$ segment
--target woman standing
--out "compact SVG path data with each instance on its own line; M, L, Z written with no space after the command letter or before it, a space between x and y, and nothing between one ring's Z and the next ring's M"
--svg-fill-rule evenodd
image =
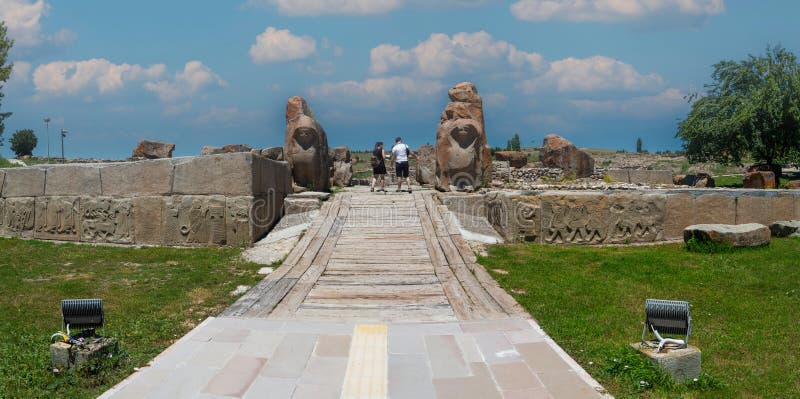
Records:
M373 177L371 187L371 191L374 192L377 181L381 180L381 187L379 191L385 191L385 176L387 172L385 164L385 153L383 149L383 142L377 142L372 153L371 164L373 168Z

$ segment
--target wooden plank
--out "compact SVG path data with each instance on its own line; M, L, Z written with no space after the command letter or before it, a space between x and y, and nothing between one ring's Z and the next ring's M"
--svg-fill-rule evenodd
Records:
M270 290L279 280L262 279L260 282L241 297L232 305L220 314L221 317L238 317L244 315L253 305L257 303L262 296L268 295Z
M276 281L269 291L264 295L243 314L244 317L264 317L270 314L279 302L281 302L289 291L296 285L297 279L284 278Z
M346 308L318 309L301 307L297 313L297 318L321 320L343 321L341 320L357 321L404 322L447 322L456 320L452 309L448 306L444 307L434 308L380 309L360 309Z
M442 205L437 205L437 211L441 218L446 231L450 235L460 235L460 230L458 227L458 223L454 215L451 214L446 206Z
M317 282L318 285L386 285L390 286L395 285L410 285L433 284L438 284L439 280L433 273L427 274L413 274L405 273L396 275L394 274L348 274L344 275L340 274L328 274L327 269L323 276L320 277Z

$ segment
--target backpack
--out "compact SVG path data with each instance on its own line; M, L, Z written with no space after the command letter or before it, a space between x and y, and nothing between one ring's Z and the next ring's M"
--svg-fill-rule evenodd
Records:
M373 156L371 159L371 166L374 168L376 168L380 166L380 159L378 159L378 157Z

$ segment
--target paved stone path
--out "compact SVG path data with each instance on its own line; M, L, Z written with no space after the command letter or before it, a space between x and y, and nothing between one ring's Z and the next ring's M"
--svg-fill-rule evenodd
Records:
M378 194L355 189L337 195L323 207L306 234L282 265L217 318L208 319L135 374L104 394L104 398L393 398L582 398L603 397L603 389L545 334L513 298L506 294L478 263L445 207L436 204L431 192Z

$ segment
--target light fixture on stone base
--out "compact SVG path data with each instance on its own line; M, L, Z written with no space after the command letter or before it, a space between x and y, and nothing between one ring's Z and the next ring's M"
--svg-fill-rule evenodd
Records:
M689 303L685 301L679 301L647 299L645 305L645 319L642 334L641 341L630 345L643 356L647 358L657 367L668 374L676 381L682 382L699 377L701 370L701 351L697 348L687 344L692 331L690 307ZM683 339L664 337L665 335L683 336ZM651 332L655 340L646 339Z
M74 299L74 300L61 300L62 324L65 332L60 331L52 335L50 348L52 365L55 370L73 368L81 366L90 360L106 357L112 357L117 351L117 339L98 336L95 330L103 327L105 320L102 299ZM71 330L80 329L80 333L73 335Z

